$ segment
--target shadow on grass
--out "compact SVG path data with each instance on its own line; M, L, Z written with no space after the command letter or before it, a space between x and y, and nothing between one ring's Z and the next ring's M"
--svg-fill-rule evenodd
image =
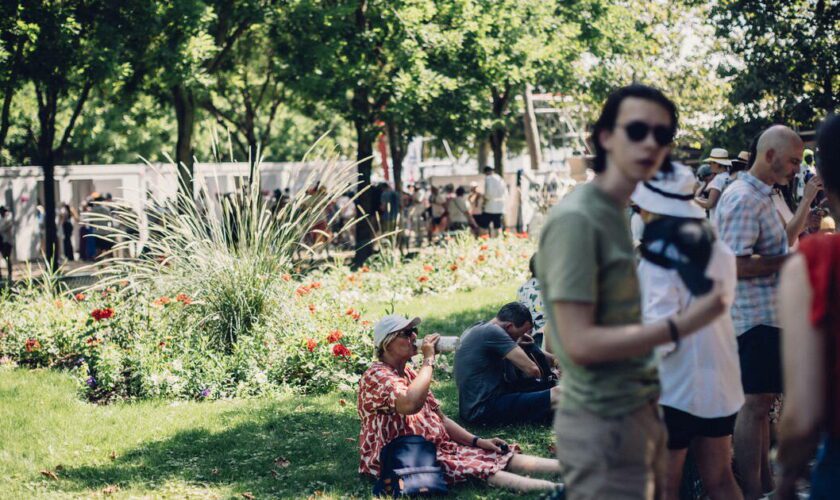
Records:
M100 490L113 483L124 489L156 490L168 482L185 483L188 488L230 488L235 493L250 492L259 497L301 497L320 491L339 491L341 497L366 495L371 485L356 473L358 461L357 440L359 424L354 412L350 408L334 411L294 408L301 400L296 398L290 403L277 403L249 413L244 421L219 432L203 429L190 430L177 433L163 440L145 444L117 457L109 464L66 468L62 473L65 487L81 491ZM220 420L230 417L241 421L240 415L221 415Z

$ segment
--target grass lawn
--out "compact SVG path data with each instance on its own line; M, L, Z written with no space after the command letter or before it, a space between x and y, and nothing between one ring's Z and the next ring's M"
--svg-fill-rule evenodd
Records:
M0 498L83 498L105 496L117 498L369 498L373 482L358 476L358 420L353 393L333 393L321 396L286 395L260 399L201 402L152 401L96 406L77 399L70 378L56 371L0 370ZM502 304L515 298L514 283L489 289L413 300L397 305L397 312L411 312L425 319L421 332L439 331L444 334L458 334L473 322L491 317ZM549 456L552 439L550 428L506 427L494 429L469 429L481 435L497 435L520 444L526 453ZM458 487L452 494L460 498L522 498L476 483ZM457 395L453 381L445 378L432 387L449 416L457 416ZM381 314L383 305L370 306L370 320Z

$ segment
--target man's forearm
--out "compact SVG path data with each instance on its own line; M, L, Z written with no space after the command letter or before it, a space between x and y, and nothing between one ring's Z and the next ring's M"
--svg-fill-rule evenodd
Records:
M782 266L789 256L789 254L777 256L757 256L757 255L741 257L737 257L737 278L751 278L769 276L779 272Z

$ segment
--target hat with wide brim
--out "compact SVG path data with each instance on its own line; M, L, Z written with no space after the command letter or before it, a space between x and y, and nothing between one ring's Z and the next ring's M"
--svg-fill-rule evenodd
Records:
M703 161L710 162L714 162L723 165L730 166L731 164L727 150L723 148L712 148L711 152L709 157L704 159Z
M418 316L411 319L405 317L397 314L391 314L380 319L374 326L374 344L376 348L380 347L382 343L389 334L411 327L414 327L420 324L422 320Z
M634 203L645 211L661 215L688 218L705 218L705 212L694 200L694 194L696 183L696 179L690 168L674 162L672 172L666 172L660 171L653 179L639 184L631 198Z

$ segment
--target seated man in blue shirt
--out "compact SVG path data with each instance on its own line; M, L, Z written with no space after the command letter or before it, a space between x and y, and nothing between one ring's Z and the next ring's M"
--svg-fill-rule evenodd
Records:
M553 362L553 358L536 348L530 335L533 325L530 310L518 301L504 305L493 320L472 325L462 336L460 346L455 355L455 377L459 393L459 408L461 418L467 422L484 424L527 423L549 423L553 415L553 403L559 396L559 387L554 387L530 392L512 387L504 377L509 364L515 367L533 380L547 376L525 350L530 350L537 360L542 355Z

